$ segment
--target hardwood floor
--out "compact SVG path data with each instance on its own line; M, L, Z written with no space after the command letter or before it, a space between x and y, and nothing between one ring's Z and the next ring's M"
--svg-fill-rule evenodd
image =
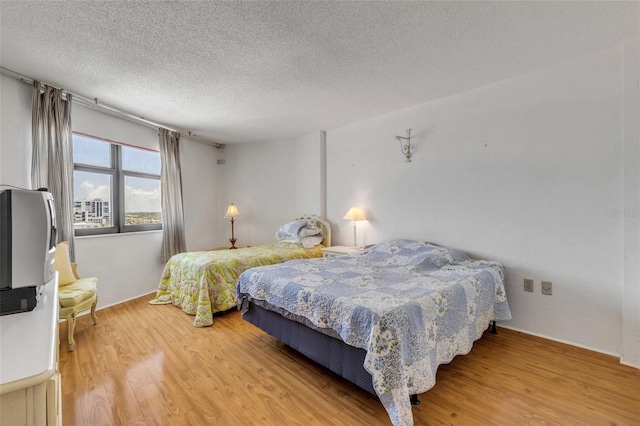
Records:
M98 312L99 323L94 327L89 316L79 317L76 328L77 350L69 353L66 341L66 322L60 325L63 425L360 425L391 425L387 413L377 399L314 363L243 320L237 311L215 318L213 326L206 328L192 327L193 318L172 305L151 306L149 295ZM421 404L413 408L415 425L640 425L640 371L621 365L616 358L500 328L498 335L485 334L474 346L470 354L456 357L450 364L439 367L436 386L420 396Z

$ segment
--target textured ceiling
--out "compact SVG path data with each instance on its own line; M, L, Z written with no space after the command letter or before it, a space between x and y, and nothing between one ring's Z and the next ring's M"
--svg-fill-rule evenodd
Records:
M0 66L172 127L188 130L201 137L221 143L250 142L290 138L367 119L539 69L615 46L619 41L640 31L640 2L363 2L326 1L200 2L128 2L114 1L59 2L0 2Z

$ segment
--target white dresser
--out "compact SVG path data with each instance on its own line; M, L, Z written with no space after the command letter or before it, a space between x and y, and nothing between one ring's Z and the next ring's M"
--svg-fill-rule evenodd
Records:
M57 275L56 278L45 285L39 301L33 311L2 316L0 318L0 425L5 426L24 425L61 425L61 404L60 377L58 369L58 351L59 347L58 324L58 313L59 309Z

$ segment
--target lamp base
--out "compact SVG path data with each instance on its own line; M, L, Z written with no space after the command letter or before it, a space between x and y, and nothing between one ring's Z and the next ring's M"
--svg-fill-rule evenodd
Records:
M353 246L351 247L356 248L357 246L356 229L356 223L357 222L353 221L353 238L354 236Z
M234 232L234 218L232 215L231 220L231 228L232 238L228 240L230 241L232 245L230 248L231 249L237 249L237 247L235 247L235 243L237 240L235 239Z

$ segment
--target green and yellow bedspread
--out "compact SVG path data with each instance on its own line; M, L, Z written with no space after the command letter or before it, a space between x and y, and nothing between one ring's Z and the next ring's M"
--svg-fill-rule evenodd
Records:
M171 304L181 307L184 312L190 315L195 315L194 326L203 327L212 325L214 313L228 310L236 306L236 285L238 277L246 270L253 267L281 263L289 260L322 257L321 245L309 249L303 248L300 243L280 243L229 250L219 250L181 253L172 257L165 266L155 299L151 300L150 304Z

